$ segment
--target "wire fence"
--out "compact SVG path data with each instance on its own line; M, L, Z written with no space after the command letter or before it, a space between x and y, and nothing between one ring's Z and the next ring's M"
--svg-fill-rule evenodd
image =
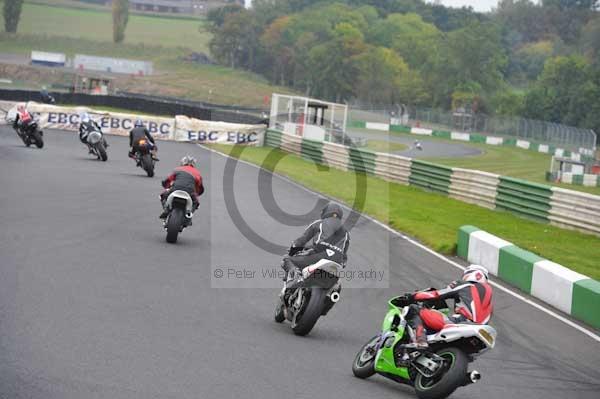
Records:
M559 146L570 149L595 149L597 145L597 135L593 130L579 128L555 123L516 117L490 116L469 113L463 110L447 111L436 109L397 106L393 107L372 107L362 104L351 104L349 110L350 120L387 123L395 122L406 125L435 129L471 133L478 133L493 136L511 137L530 141Z

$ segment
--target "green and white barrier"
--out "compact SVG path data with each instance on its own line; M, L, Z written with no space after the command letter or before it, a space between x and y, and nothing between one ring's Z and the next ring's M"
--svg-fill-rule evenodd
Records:
M600 328L600 282L536 255L520 248L507 241L472 226L462 226L458 231L457 255L471 263L479 264L487 268L491 274L548 304L596 328Z
M600 187L600 175L592 174L575 174L567 172L546 172L546 180L552 182L561 182L561 183L591 187Z

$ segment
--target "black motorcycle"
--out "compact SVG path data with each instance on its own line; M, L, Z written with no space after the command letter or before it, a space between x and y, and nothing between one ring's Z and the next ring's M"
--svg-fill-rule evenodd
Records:
M155 163L158 160L153 156L152 151L155 147L153 143L144 138L139 140L135 154L134 154L137 166L141 167L146 172L148 177L153 177L154 173Z
M292 270L293 275L288 277L280 293L275 312L275 321L280 323L286 320L290 321L294 334L301 336L308 335L320 317L326 315L335 303L339 302L341 287L339 280L339 274L343 266L329 259L323 259L304 268L300 271ZM295 253L294 249L290 249L290 254Z
M36 119L25 126L19 124L16 129L17 134L28 148L31 144L35 144L37 148L43 148L44 144L43 137L43 131L39 129L39 126Z

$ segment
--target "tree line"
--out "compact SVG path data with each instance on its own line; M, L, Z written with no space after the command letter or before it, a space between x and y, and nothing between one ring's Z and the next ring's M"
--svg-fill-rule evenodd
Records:
M449 109L467 107L478 113L524 116L600 130L600 17L598 0L542 0L539 4L529 0L502 0L492 13L476 13L470 8L453 9L416 0L348 0L326 1L302 0L255 0L252 10L233 4L208 12L208 21L213 37L210 43L211 55L222 65L258 72L275 84L286 86L307 95L335 101L359 100L373 104L404 104Z
M307 95L335 101L359 100L376 105L402 104L446 109L467 108L479 113L522 116L593 129L600 133L600 0L502 0L492 13L476 13L470 8L455 9L414 0L254 0L252 10L233 4L211 10L208 15L209 28L212 34L210 45L212 55L220 64L261 73L273 83L289 87ZM124 41L129 12L129 0L112 0L113 40L118 43ZM24 0L3 0L3 12L6 32L16 32Z

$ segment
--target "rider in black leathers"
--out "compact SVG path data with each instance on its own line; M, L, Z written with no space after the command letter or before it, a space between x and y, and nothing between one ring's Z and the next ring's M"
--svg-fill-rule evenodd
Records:
M142 121L139 119L135 121L134 128L130 131L129 136L129 140L130 150L128 154L129 158L135 158L135 152L139 149L139 144L140 139L146 138L154 147L151 153L152 157L156 160L158 160L155 155L157 148L156 144L154 139L146 127L144 126Z
M79 136L81 142L87 146L90 154L94 154L92 148L87 141L88 134L94 130L101 132L101 128L97 122L90 118L89 114L85 112L80 115ZM104 139L104 145L108 148L108 143Z
M349 234L342 223L343 210L338 204L330 203L323 208L321 215L321 219L317 220L310 224L301 236L293 241L288 255L284 258L282 266L288 276L293 268L300 269L315 263L322 259L326 258L345 266L350 239ZM312 239L312 245L307 245Z

